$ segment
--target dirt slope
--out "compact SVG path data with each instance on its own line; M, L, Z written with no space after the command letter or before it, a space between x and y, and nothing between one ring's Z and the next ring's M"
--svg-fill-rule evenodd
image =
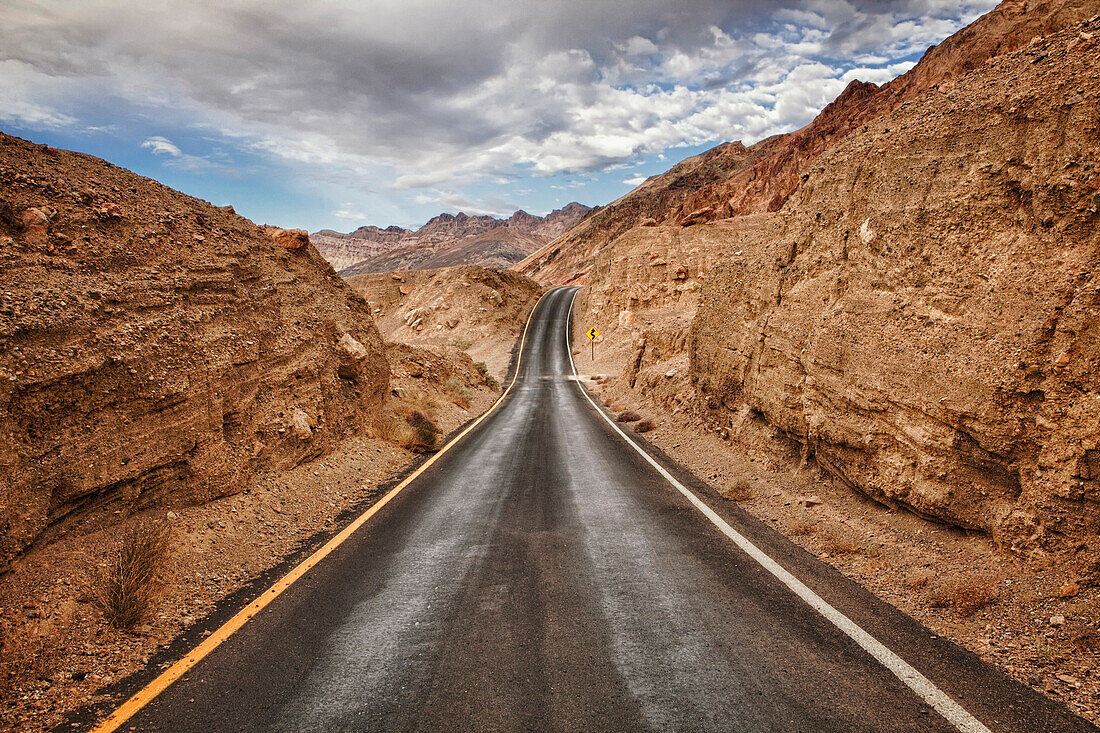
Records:
M1016 49L1035 38L1087 19L1100 12L1097 0L1010 0L928 51L914 69L883 86L855 81L810 124L795 132L766 139L747 148L738 142L727 143L683 162L593 214L519 264L516 269L543 282L559 284L584 282L596 251L627 230L645 223L691 225L708 221L780 209L801 184L802 169L863 124L899 107L938 86L945 92L952 82L996 55Z
M502 382L508 368L512 347L541 292L537 283L516 273L468 265L451 268L383 274L355 275L347 281L370 305L379 329L387 341L421 345L459 345L476 361L485 362L491 374Z
M344 284L309 244L304 232L267 231L240 217L89 156L46 148L4 135L0 139L0 429L0 567L38 538L54 538L79 526L88 529L151 506L179 506L234 493L258 472L294 466L329 451L338 439L371 423L387 388L390 370L365 302Z

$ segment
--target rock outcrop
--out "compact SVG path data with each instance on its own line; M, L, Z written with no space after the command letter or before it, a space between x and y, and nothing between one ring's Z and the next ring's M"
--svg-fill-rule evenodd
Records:
M0 552L0 568L35 541L118 518L149 507L200 502L241 490L257 473L297 464L327 452L340 438L371 423L387 389L390 370L366 305L309 245L305 232L262 229L232 212L189 197L100 160L0 135Z
M730 426L751 411L798 441L834 474L876 499L993 536L1004 546L1024 551L1095 537L1100 524L1100 218L1100 21L1049 36L980 66L945 89L935 89L867 125L801 171L801 188L778 213L730 222L728 236L735 247L705 280L692 330L691 373L712 423Z
M806 127L791 133L772 137L748 147L732 141L684 161L660 176L654 176L625 196L589 216L519 264L516 269L545 283L582 283L586 280L593 249L603 246L631 228L647 224L691 224L781 209L801 184L801 174L806 166L860 127L932 90L948 91L953 82L996 55L1007 53L1037 38L1087 19L1100 12L1097 0L1009 0L929 51L912 70L883 86L854 81Z

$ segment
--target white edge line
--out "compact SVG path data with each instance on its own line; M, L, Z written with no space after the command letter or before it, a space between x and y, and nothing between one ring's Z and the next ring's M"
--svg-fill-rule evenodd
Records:
M833 607L748 539L735 530L713 510L667 471L601 410L578 379L573 380L585 398L608 424L694 506L743 551L786 586L795 594L855 642L960 731L967 733L991 733L987 727L912 666L838 610ZM566 321L565 344L574 377L578 376L572 354L572 315L576 292L574 291Z

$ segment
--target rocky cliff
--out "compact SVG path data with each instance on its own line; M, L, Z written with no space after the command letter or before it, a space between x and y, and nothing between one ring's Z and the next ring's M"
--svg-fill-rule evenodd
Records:
M505 220L487 216L440 214L415 231L394 227L387 228L363 227L347 235L325 230L311 235L311 240L321 254L338 270L347 275L418 269L431 269L467 264L506 268L520 261L553 238L561 234L591 211L589 207L573 202L542 217L529 214L521 209Z
M883 86L854 81L806 127L792 133L772 137L747 147L738 142L727 143L684 161L660 176L653 177L625 196L577 224L518 265L519 271L548 283L582 283L586 279L593 251L628 230L639 225L674 224L689 226L709 221L780 209L800 186L802 169L863 124L900 107L934 88L948 89L954 81L998 54L1006 53L1039 37L1092 17L1100 10L1097 0L1010 0L928 51L912 70Z
M935 78L951 77L853 129L797 169L797 185L777 208L716 219L654 221L582 240L584 258L566 267L567 240L622 204L613 204L557 241L560 257L545 261L546 280L581 271L588 282L578 302L578 322L600 324L610 349L623 354L622 380L670 410L694 412L721 435L735 436L761 421L801 445L802 453L862 493L934 519L989 534L1001 545L1024 553L1088 542L1099 527L1100 393L1094 376L1100 352L1096 329L1100 194L1100 103L1099 21L1077 21L1100 12L1100 4L1064 3L1008 3L940 46L945 49L984 48L999 55L978 64L969 52L928 52L926 60L959 59L958 71L936 70ZM996 29L998 38L974 37L974 28ZM920 64L909 78L929 78Z
M34 541L117 518L148 507L198 502L239 491L255 473L295 465L328 451L341 437L369 423L386 390L390 371L365 302L341 281L308 242L305 232L262 229L232 212L189 197L100 160L0 135L0 520L0 568Z
M1094 538L1100 523L1100 380L1100 310L1100 48L1096 22L1045 38L975 69L946 90L934 90L863 128L803 170L804 183L780 213L737 226L740 251L725 258L705 282L692 333L692 372L714 421L733 421L742 410L756 412L800 442L834 473L875 498L993 535L1007 546L1038 547L1060 538Z

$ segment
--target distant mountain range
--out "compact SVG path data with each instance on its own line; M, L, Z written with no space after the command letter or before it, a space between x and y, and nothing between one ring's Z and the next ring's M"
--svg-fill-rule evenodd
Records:
M384 229L374 226L365 226L347 234L324 229L310 235L311 243L343 276L399 270L420 270L466 264L506 268L522 260L587 216L593 208L573 202L542 217L519 210L505 220L484 215L440 214L415 231L393 226Z

